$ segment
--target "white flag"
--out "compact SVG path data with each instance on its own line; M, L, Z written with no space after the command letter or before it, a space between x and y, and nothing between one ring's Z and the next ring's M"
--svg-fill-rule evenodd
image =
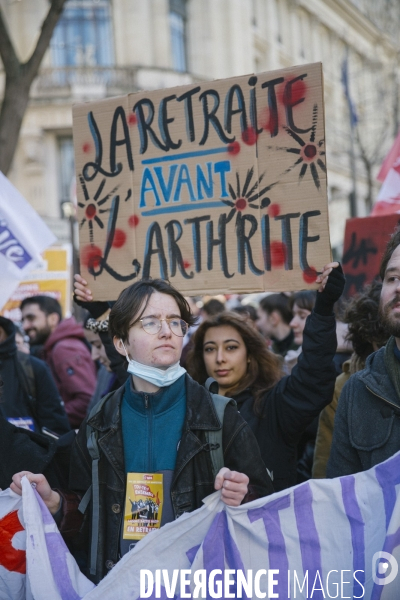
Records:
M391 458L367 471L330 480L311 480L297 486L235 508L226 506L220 499L220 491L206 498L203 507L178 519L145 537L122 559L96 587L82 574L66 547L49 512L35 490L23 479L23 517L20 504L15 505L15 495L8 491L0 493L0 600L23 600L25 591L27 600L115 600L206 598L242 598L247 600L261 598L291 598L321 600L328 598L362 598L366 600L400 600L400 451ZM25 572L23 524L26 530L26 579Z
M4 175L0 171L0 271L1 275L0 296L0 309L2 308L18 285L21 280L26 279L28 273L42 263L40 254L57 239L33 208Z
M24 600L29 596L26 596L25 584L26 574L26 556L25 552L26 544L26 535L22 513L22 498L9 489L0 493L0 600Z

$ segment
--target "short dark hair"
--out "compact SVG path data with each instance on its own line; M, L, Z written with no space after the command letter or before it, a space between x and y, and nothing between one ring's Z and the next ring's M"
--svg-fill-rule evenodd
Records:
M167 281L162 279L147 279L136 282L122 291L110 312L109 319L109 330L111 338L117 337L124 341L127 340L129 330L132 325L139 321L147 305L152 294L156 292L168 295L174 298L178 305L180 312L181 318L190 325L194 324L196 320L191 311L188 303L181 293Z
M257 312L254 306L250 304L244 305L239 305L235 306L232 310L234 312L242 316L250 318L254 323L257 319Z
M290 304L290 298L283 293L275 293L267 296L261 299L259 306L269 315L276 310L280 314L283 320L287 324L289 324L293 317L293 316Z
M224 312L225 308L224 304L219 300L216 298L212 298L209 300L203 305L202 310L206 313L208 317L213 316L222 312Z
M60 322L62 319L62 309L60 303L54 298L50 296L44 295L36 295L24 299L20 306L21 312L24 307L29 305L34 304L38 305L41 311L48 315L55 313L59 316Z
M295 303L298 307L298 308L312 312L315 305L317 292L314 290L304 290L297 292L292 296L291 301L291 308Z
M386 269L389 262L393 253L400 244L400 226L397 226L389 241L383 254L380 267L379 274L383 282L385 275Z

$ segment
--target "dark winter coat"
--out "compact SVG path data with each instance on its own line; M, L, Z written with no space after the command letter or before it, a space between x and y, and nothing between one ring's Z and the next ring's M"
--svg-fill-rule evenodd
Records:
M5 489L9 487L15 473L25 470L35 473L43 473L52 487L64 487L68 485L67 478L69 471L70 448L75 432L71 431L58 440L17 427L16 427L0 416L0 488Z
M241 415L250 426L258 442L263 460L272 475L275 490L279 491L296 484L297 447L300 437L307 427L326 405L331 402L334 390L336 375L333 359L336 349L336 326L334 316L320 316L313 311L307 319L303 335L302 352L290 375L283 378L263 396L260 406L263 418L258 417L253 411L254 399L249 389L233 397L236 401Z
M51 333L44 346L44 352L45 358L50 367L54 377L60 394L64 402L65 408L71 427L78 428L86 416L88 405L96 387L96 373L95 366L92 360L90 351L85 342L83 327L77 323L73 317L61 321L55 330Z
M33 420L36 432L41 432L43 426L59 435L67 433L70 428L61 399L52 376L47 365L42 361L34 357L29 357L33 372L35 383L35 398L29 398L30 392L26 375L20 364L15 341L15 333L14 324L8 319L0 317L0 324L8 336L0 345L0 377L3 382L2 391L0 399L0 415L6 419L13 418L24 418L29 417Z
M327 477L334 477L352 474L369 469L387 459L400 450L400 399L388 374L385 361L385 346L369 356L364 369L352 375L343 388L339 400L335 418L332 445L327 467Z
M102 410L88 421L98 433L98 443L101 453L99 464L100 497L99 544L97 554L97 571L94 581L100 581L119 559L119 544L125 497L126 482L120 409L124 386L110 395ZM210 453L204 431L219 429L220 425L209 392L186 375L186 387L187 405L182 437L179 445L171 490L173 508L176 518L185 512L190 512L200 507L204 498L215 491ZM230 404L226 407L223 425L224 464L230 469L245 473L249 476L251 499L268 495L273 492L272 483L263 464L256 441L247 424L239 415L235 406ZM83 423L77 436L71 459L70 489L82 496L91 484L91 460L87 448L86 427ZM67 539L73 531L77 505L68 493L63 502L64 517L60 527ZM81 530L82 545L89 550L89 520L87 516Z

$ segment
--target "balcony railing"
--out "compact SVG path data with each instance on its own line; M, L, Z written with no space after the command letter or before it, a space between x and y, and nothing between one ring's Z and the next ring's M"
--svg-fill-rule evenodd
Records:
M72 99L80 98L91 99L109 97L138 91L144 89L158 89L191 83L201 80L187 73L180 73L167 68L146 67L140 66L124 67L79 66L81 67L42 68L34 83L31 95L32 100L42 101L59 98Z

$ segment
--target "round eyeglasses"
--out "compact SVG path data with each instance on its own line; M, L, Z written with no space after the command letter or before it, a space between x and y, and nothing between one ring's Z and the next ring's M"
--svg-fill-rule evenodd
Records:
M165 321L168 325L172 333L179 337L184 337L188 329L188 324L183 320L175 317L163 319L152 317L146 317L139 320L144 331L149 334L154 335L158 333L161 329L162 325L162 321Z

